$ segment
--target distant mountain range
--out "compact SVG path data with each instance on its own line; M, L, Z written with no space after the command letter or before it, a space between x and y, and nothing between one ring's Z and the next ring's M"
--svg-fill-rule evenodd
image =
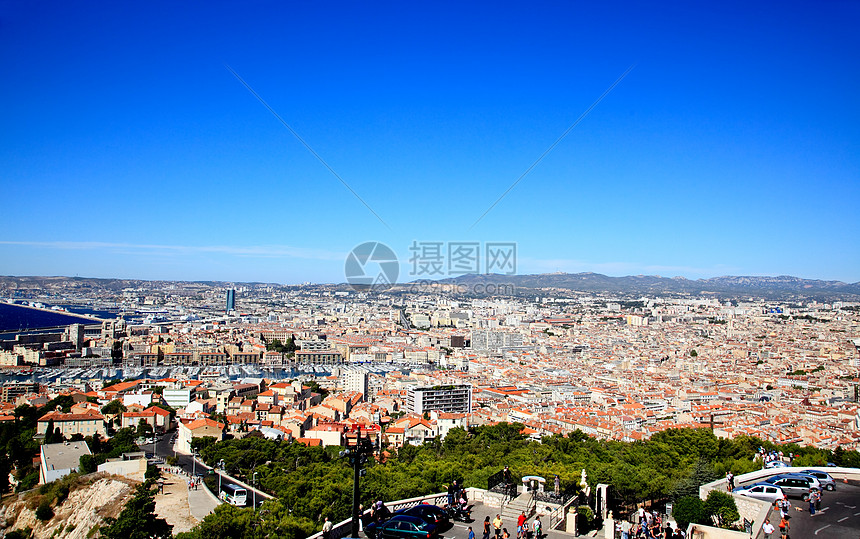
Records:
M839 281L812 280L789 276L725 276L706 279L690 280L683 277L637 276L612 277L596 273L586 272L582 273L556 273L525 275L466 275L444 280L439 282L465 285L509 283L518 289L554 289L596 293L601 292L640 295L709 295L738 298L753 297L771 299L810 299L860 301L860 283L846 283Z
M521 275L499 275L493 274L467 275L436 281L439 285L456 284L470 291L475 289L475 285L511 285L516 295L532 294L539 290L549 290L653 296L696 296L705 295L728 299L756 298L778 300L860 301L860 283L806 279L790 276L726 276L694 280L678 277L645 276L645 275L614 277L596 273L556 273ZM159 289L170 284L181 284L185 288L223 287L240 285L249 286L281 286L274 283L207 281L151 281L131 279L107 279L78 277L0 276L0 296L16 290L69 288L120 291L126 288L140 288ZM349 289L347 284L316 284L303 286L293 285L290 288L326 288ZM403 283L395 286L394 291L408 290L412 283Z

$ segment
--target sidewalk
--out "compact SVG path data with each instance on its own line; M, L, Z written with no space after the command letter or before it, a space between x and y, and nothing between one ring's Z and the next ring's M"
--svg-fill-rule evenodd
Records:
M501 514L501 509L485 505L480 502L476 502L472 507L472 514L473 522L469 523L465 523L457 521L453 521L453 527L444 533L444 537L449 538L465 539L468 535L468 527L471 526L477 539L481 539L483 532L483 524L485 517L489 516L491 522L497 514ZM542 524L542 538L547 539L571 539L577 536L562 531L549 529L549 515L540 515ZM517 534L517 525L516 520L512 520L508 521L503 519L503 528L506 528L513 539L515 539ZM535 514L526 521L530 526L534 522ZM491 525L491 539L494 539L494 534Z
M158 516L165 519L170 524L174 526L174 533L190 531L200 520L191 514L188 498L187 482L184 475L163 473L162 483L164 488L162 492L156 494L155 498L156 506L155 511Z
M217 506L221 503L206 487L205 483L201 482L196 490L188 490L188 499L191 515L195 518L202 521L208 514L212 513Z

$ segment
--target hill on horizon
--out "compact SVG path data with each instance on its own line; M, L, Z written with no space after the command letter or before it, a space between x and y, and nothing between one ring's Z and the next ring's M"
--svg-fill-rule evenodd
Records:
M790 276L724 276L692 280L682 277L664 277L657 275L643 275L614 277L592 272L572 273L557 273L520 275L472 274L441 280L437 282L473 286L477 284L508 283L519 289L533 290L542 289L555 289L582 292L601 292L625 294L660 295L698 295L705 294L723 297L754 297L768 299L841 299L851 301L860 300L860 283L846 283L841 281L806 279Z
M570 273L557 272L553 273L514 275L484 274L471 274L437 280L417 280L394 285L393 292L404 292L417 283L426 283L429 291L433 286L458 285L469 290L465 295L483 295L472 292L476 285L504 285L512 287L515 295L532 294L537 291L568 291L586 293L607 293L635 295L691 296L706 295L727 299L754 298L772 300L787 300L860 301L860 282L850 283L833 280L806 279L792 276L724 276L693 280L682 277L664 277L657 275L642 275L614 277L592 272ZM118 291L128 287L157 287L162 284L179 283L196 287L257 286L280 286L294 288L350 288L346 283L320 283L305 285L289 285L273 283L208 280L186 281L148 280L136 279L47 276L0 276L0 296L5 291L40 288L51 288L64 285L79 289L89 288Z

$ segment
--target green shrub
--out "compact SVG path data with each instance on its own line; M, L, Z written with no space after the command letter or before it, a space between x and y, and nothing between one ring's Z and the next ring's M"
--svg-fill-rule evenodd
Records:
M740 518L735 501L732 496L724 492L716 490L711 490L704 503L704 510L706 514L706 518L715 517L717 524L722 527L730 525ZM699 522L705 524L709 522Z
M702 500L694 496L686 496L679 499L675 504L672 511L672 515L678 524L682 529L686 529L690 523L703 523L706 517L706 514Z
M54 512L51 506L49 501L46 499L40 503L35 512L36 518L44 522L51 519L54 515Z

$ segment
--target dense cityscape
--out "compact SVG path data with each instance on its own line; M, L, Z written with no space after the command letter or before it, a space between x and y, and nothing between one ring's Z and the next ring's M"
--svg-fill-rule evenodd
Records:
M659 430L681 426L709 428L722 437L753 436L776 443L796 443L830 449L857 449L860 442L860 405L858 401L858 303L723 301L712 299L633 298L607 294L567 294L536 290L532 298L457 298L428 295L370 295L328 287L292 287L174 283L113 290L77 290L74 281L62 281L50 289L16 291L14 303L80 305L126 312L129 316L95 324L75 324L54 333L21 334L4 341L0 359L6 373L31 373L29 382L3 384L5 407L51 398L64 391L99 397L102 406L117 397L145 408L159 401L152 388L162 386L161 401L178 410L181 423L218 414L232 431L247 427L279 430L284 437L320 439L325 445L342 443L342 427L369 429L394 446L444 436L447 429L506 421L523 423L536 436L579 430L593 436L624 441L646 439ZM414 397L433 387L467 389L444 405L423 403ZM325 399L291 387L291 380L313 381L327 392ZM104 378L137 379L110 392L101 388ZM423 416L430 411L444 412L444 417Z

